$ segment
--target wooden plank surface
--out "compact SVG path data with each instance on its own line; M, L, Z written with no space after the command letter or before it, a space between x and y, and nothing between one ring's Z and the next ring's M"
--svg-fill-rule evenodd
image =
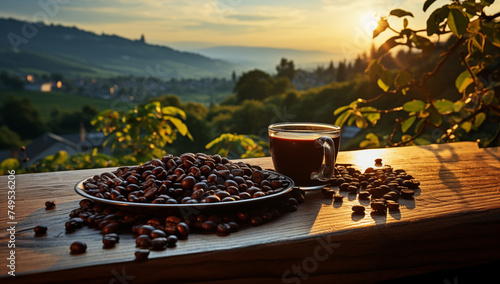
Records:
M6 259L9 255L7 225L7 176L0 177L0 187L3 194L0 205L0 258L4 260L0 268L1 277L16 283L39 282L63 283L69 279L83 282L123 283L119 280L137 283L165 280L191 282L233 283L234 279L248 283L262 282L277 283L325 282L335 278L343 283L374 282L386 279L492 261L500 259L500 152L500 148L478 149L476 142L462 142L451 144L340 152L338 163L351 163L363 168L373 165L374 159L380 157L387 164L404 169L420 181L421 185L414 200L403 202L400 212L380 216L370 214L370 210L362 217L352 216L351 207L360 201L346 198L340 206L322 198L318 192L310 192L297 212L287 214L270 223L245 229L226 237L192 234L187 241L179 241L177 248L151 253L150 260L144 263L134 262L135 241L131 235L123 235L116 248L103 250L100 233L96 230L85 228L72 233L65 233L64 224L70 211L78 206L79 197L72 188L81 179L105 171L100 169L21 175L16 175L16 277L7 276ZM84 240L90 247L84 255L69 255L69 244L75 240ZM245 161L266 168L273 168L270 158L246 159ZM49 229L46 236L34 238L33 227L37 225L47 225ZM57 200L57 207L53 210L45 210L44 203L48 200Z

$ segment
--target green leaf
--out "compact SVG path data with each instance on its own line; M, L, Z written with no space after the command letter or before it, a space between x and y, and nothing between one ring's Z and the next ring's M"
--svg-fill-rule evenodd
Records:
M408 129L412 126L416 119L416 116L410 116L402 123L401 128L402 132L405 133L406 133Z
M412 79L412 77L411 73L405 70L401 70L396 76L395 81L395 87L399 89L406 85L410 83Z
M342 127L345 123L346 121L352 113L352 110L348 110L343 113L336 119L335 124L336 125L340 127Z
M365 128L368 127L368 123L366 119L363 117L356 117L356 121L355 119L356 125L357 127L363 129L361 128Z
M467 16L462 10L454 8L453 8L449 10L448 21L448 25L453 34L460 38L460 37L466 33L469 22L469 18Z
M380 74L384 71L383 66L379 64L378 60L375 59L371 61L365 72L369 77L372 82L374 82L378 79Z
M442 116L437 110L433 104L429 104L427 107L427 110L429 114L429 120L432 124L436 126L440 126L442 123Z
M423 101L419 100L414 100L407 102L403 105L403 109L408 112L419 112L425 109L425 104Z
M456 101L454 104L453 111L458 113L465 105L465 103L464 102L459 100L460 101Z
M490 105L493 101L495 97L495 91L490 89L483 97L483 101L486 105Z
M374 126L376 125L381 116L380 113L376 112L377 110L376 108L372 107L362 107L360 110L364 117Z
M477 128L484 122L486 118L486 114L482 112L480 113L478 113L475 117L474 122L474 126Z
M427 10L436 0L426 0L423 6L423 11L426 12Z
M407 28L409 23L408 24L408 20L409 19L405 18L403 20L403 28L406 29Z
M15 158L7 158L1 162L0 167L1 169L10 170L15 170L19 168L20 166L19 160Z
M485 6L489 6L494 3L495 0L481 0L481 5Z
M434 34L439 30L439 26L448 16L450 9L449 10L449 5L445 5L440 8L436 9L429 17L426 23L427 25L427 35L430 36Z
M385 92L389 90L392 85L393 81L393 77L392 73L388 70L384 70L380 75L378 80L377 81L378 86Z
M473 83L473 79L472 79L471 75L468 70L465 70L458 76L455 82L455 85L457 89L460 93L464 92L468 86L472 83Z
M406 142L410 140L412 138L411 135L406 134L402 136L401 139L402 142Z
M409 16L414 17L412 13L401 9L392 9L394 10L390 11L390 15L395 16L400 18L405 16Z
M462 123L460 127L466 131L467 133L470 132L470 131L472 127L472 123L470 121L466 121Z
M415 144L420 145L429 145L432 143L426 139L422 138L417 138L414 140Z
M410 39L414 43L416 48L424 50L426 50L430 49L434 47L434 45L428 38L416 35L412 35Z
M419 119L415 125L415 134L420 132L422 129L424 125L425 119L426 118L422 118L420 119Z
M440 100L436 100L438 101L434 102L434 105L439 113L442 114L448 114L453 112L454 110L454 104L452 101L444 99Z
M349 105L346 106L343 106L336 109L333 114L336 115L337 115L342 112L352 107Z
M384 42L379 48L377 52L377 56L379 57L388 52L388 51L396 46L400 45L402 43L400 43L395 40L402 38L399 36L393 36Z
M383 18L382 18L378 21L378 25L377 27L373 32L373 38L375 38L381 33L386 30L389 26L389 24L387 20Z

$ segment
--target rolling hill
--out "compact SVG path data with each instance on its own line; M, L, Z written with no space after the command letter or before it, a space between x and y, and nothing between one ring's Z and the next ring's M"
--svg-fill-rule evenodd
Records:
M104 34L100 35L73 27L40 23L32 23L11 19L0 19L0 65L0 69L21 72L58 72L68 75L83 76L102 76L129 75L144 76L153 72L162 79L179 78L229 77L232 71L243 71L241 66L221 60L213 59L196 53L179 51L166 46L152 45L140 40L132 40L117 36ZM25 28L28 26L35 26L36 32ZM18 53L13 46L13 42L17 43ZM27 29L33 34L27 34Z

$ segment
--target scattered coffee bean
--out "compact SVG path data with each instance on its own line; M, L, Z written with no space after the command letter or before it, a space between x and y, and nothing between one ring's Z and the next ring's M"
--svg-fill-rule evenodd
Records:
M339 202L343 200L343 195L337 193L337 194L334 195L333 198L335 202Z
M56 204L56 202L54 201L46 201L45 204L46 209L51 209L55 208Z
M334 189L330 187L323 187L321 190L322 193L325 198L332 198L335 193L336 193Z
M145 249L149 248L151 245L151 237L150 239L149 235L139 235L136 239L136 247L140 248Z
M166 248L167 242L167 238L163 237L159 237L152 239L151 244L152 249L155 250L163 250Z
M410 189L403 189L399 192L401 193L401 197L405 199L413 199L414 191Z
M137 249L134 254L135 256L135 260L138 261L146 261L148 258L150 253L149 249Z
M175 247L178 240L177 236L173 235L171 235L166 238L167 243L167 247Z
M399 210L399 203L396 202L392 200L388 200L387 205L387 206L390 211L395 211Z
M87 244L83 242L79 241L74 241L70 246L70 250L71 254L81 254L85 252L87 248Z
M34 228L35 235L39 236L42 235L46 234L48 228L45 226L39 225Z
M371 202L371 207L374 211L383 212L381 211L386 211L386 205L382 202Z
M365 208L364 206L360 205L355 205L352 207L352 211L357 214L364 214Z

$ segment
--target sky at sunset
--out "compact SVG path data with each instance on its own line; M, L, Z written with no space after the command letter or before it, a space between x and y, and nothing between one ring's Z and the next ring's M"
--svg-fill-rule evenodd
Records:
M39 11L45 11L49 23L67 25L98 33L114 34L135 40L144 34L148 43L166 45L181 49L194 49L222 45L255 46L330 51L335 57L351 59L369 48L372 42L371 35L377 21L376 16L386 16L391 9L400 8L413 12L416 18L410 19L410 27L423 28L430 11L450 1L437 0L426 14L422 12L423 1L407 0L310 0L306 1L280 0L208 0L204 1L150 0L108 0L104 1L90 0L23 0L7 1L1 0L0 5L0 17L10 17L31 21ZM395 19L394 24L398 29L402 24L401 19ZM500 3L495 3L492 11L499 11ZM375 42L378 46L384 38ZM39 3L49 3L45 7Z

